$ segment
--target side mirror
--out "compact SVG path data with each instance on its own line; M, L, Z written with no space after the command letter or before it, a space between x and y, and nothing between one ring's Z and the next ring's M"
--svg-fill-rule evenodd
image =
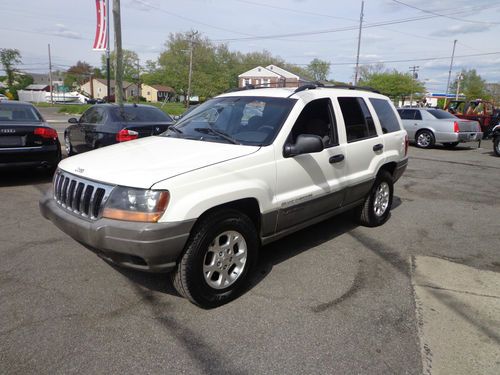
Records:
M78 119L74 118L69 118L68 121L68 123L76 124L79 123Z
M323 142L320 136L316 135L308 134L302 134L298 136L295 144L285 144L283 152L283 157L291 157L296 156L301 154L321 152L324 148Z

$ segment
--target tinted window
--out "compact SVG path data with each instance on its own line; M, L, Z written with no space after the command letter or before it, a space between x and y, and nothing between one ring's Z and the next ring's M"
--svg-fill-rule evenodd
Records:
M123 107L112 108L111 112L116 121L139 122L173 122L172 118L165 113L161 110L157 108L151 107L144 107L140 106L136 107L130 106Z
M13 122L40 122L44 120L42 118L35 108L29 105L10 104L6 103L0 103L0 122L6 121Z
M435 117L435 118L440 119L456 119L456 116L453 115L443 110L437 109L430 109L426 111Z
M397 131L401 130L398 120L390 104L387 100L371 98L370 101L373 106L381 124L383 133L388 133Z
M346 127L347 141L351 142L371 137L376 135L376 132L372 117L363 99L362 98L348 97L339 97L338 100L342 113Z
M288 115L296 100L287 98L255 97L226 97L213 99L201 105L187 116L183 118L170 130L163 134L167 136L227 143L233 138L234 143L240 143L246 145L268 145L272 142Z
M310 134L320 136L325 147L333 146L338 144L336 128L330 99L325 98L312 101L305 106L298 118L292 130L290 142L295 143L297 138L301 134Z

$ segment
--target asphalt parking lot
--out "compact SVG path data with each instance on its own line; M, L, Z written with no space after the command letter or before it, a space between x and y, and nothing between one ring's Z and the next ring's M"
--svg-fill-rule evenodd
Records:
M0 374L132 373L195 374L400 374L445 373L451 364L450 350L455 350L458 359L465 358L476 350L485 353L470 367L478 373L500 374L500 310L490 309L500 301L499 216L500 158L493 156L491 141L484 141L481 149L474 145L459 146L455 150L410 148L410 165L396 186L392 216L386 224L375 229L356 226L348 213L319 224L263 248L251 288L237 300L211 311L198 308L176 295L168 277L125 270L111 266L41 217L37 200L50 188L51 178L42 171L2 171L0 181ZM446 331L462 336L463 325L477 336L478 348L461 345L446 349ZM448 289L437 286L436 275L449 267L461 267L455 272L463 285ZM430 288L463 296L441 307L439 299L432 303L420 289ZM443 330L441 339L436 339L433 326ZM469 295L482 299L470 304ZM482 290L472 288L473 283L480 283ZM62 122L56 124L58 131L66 126ZM456 314L457 319L448 319L446 314Z

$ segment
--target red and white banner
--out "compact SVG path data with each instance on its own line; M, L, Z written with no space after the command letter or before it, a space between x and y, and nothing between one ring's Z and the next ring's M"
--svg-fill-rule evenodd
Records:
M107 23L107 15L106 0L96 0L97 22L95 38L93 46L93 50L99 51L106 50L108 41L107 28L106 21Z

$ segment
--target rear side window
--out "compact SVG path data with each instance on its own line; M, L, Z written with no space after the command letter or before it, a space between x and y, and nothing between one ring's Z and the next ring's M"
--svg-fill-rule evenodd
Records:
M421 117L420 111L412 109L399 109L398 112L402 120L422 120L422 115Z
M354 97L339 97L338 100L343 116L346 129L347 139L348 142L352 142L376 136L377 135L373 119L363 99Z
M134 122L173 122L172 118L161 110L156 108L146 107L130 107L121 107L113 108L113 117L119 121Z
M373 106L381 124L382 130L384 134L394 132L401 130L398 120L390 104L387 100L382 99L370 98L370 101Z

